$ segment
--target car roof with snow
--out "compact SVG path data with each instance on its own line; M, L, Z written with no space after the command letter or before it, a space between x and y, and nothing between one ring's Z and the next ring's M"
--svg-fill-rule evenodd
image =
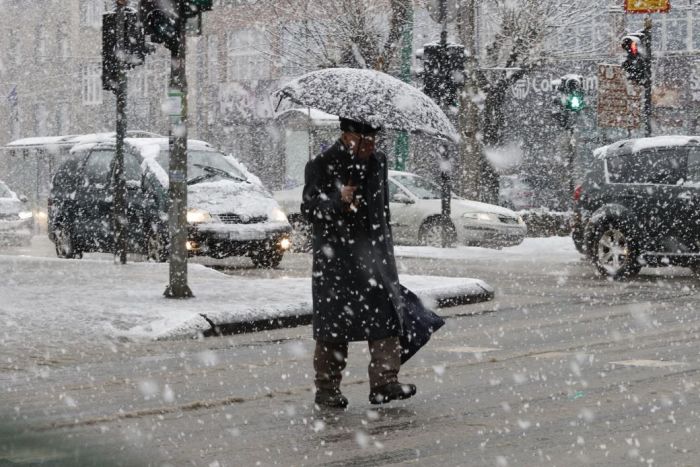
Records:
M595 149L593 154L595 158L604 159L613 156L636 153L642 150L654 148L664 148L677 147L691 145L700 145L700 136L672 135L629 139L623 140Z

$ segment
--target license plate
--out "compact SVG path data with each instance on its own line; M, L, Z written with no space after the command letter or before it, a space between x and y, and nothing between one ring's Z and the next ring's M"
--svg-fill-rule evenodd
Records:
M229 239L233 241L241 241L260 240L264 240L265 236L264 232L246 231L242 232L233 232L229 234Z

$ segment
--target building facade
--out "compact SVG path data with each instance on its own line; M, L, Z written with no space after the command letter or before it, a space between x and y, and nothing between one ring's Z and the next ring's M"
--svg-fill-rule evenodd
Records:
M205 14L202 36L188 38L189 137L206 140L237 157L274 189L289 186L288 167L300 167L301 161L286 159L303 157L320 148L311 148L312 136L295 131L292 143L269 95L285 81L315 67L314 43L299 44L302 29L324 26L333 19L300 10L273 9L271 0L215 0L214 10ZM115 124L114 95L101 89L101 20L103 12L114 7L113 0L0 0L0 5L7 16L0 33L0 145L26 137L113 131ZM627 30L641 29L642 15L624 15L619 0L580 1L591 8L589 13L575 18L546 39L548 61L525 76L508 90L507 115L508 141L523 147L524 159L557 159L551 138L562 132L548 119L555 91L552 81L569 72L583 75L588 107L580 116L580 139L592 145L629 134L625 131L597 129L595 111L598 84L596 72L598 63L621 63L623 57L618 38ZM654 127L657 133L697 133L700 101L700 4L695 0L674 0L671 13L654 15L655 93ZM161 109L166 95L170 64L169 52L158 45L156 53L148 56L144 65L129 71L128 128L168 135L168 120ZM431 20L424 1L415 1L412 50L438 39L440 26ZM496 30L490 2L477 2L478 40L482 66L489 68L487 50ZM381 2L375 2L378 35L387 33L388 18ZM310 148L305 151L284 149L288 143ZM454 26L450 25L450 40L457 41ZM421 67L414 54L413 69ZM642 130L632 130L629 135L640 135Z

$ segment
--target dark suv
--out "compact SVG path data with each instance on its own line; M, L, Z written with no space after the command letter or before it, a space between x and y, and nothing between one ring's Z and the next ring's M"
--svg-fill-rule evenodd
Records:
M663 266L674 265L691 267L696 274L700 273L700 136L663 136L620 141L595 150L593 164L581 185L576 188L574 195L574 214L572 222L572 236L577 248L588 256L601 273L611 277L630 276L638 273L643 266Z

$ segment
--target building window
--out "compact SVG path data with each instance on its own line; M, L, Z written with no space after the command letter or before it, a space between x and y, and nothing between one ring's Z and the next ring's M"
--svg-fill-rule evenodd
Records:
M48 33L47 28L43 26L38 28L36 36L36 55L40 61L46 61L49 57L48 45L49 41Z
M691 36L693 39L692 47L694 51L700 51L700 8L699 8L692 12L693 18L691 28Z
M70 132L71 121L70 116L70 104L66 103L61 103L58 107L58 111L56 115L57 121L56 128L57 126L58 134L62 135L69 134Z
M63 60L69 59L70 55L70 49L67 23L63 22L59 27L58 32L58 49L59 57Z
M682 51L687 50L689 45L688 26L688 10L682 10L672 9L666 16L664 19L665 25L665 39L664 50L671 51Z
M263 32L253 29L247 29L229 33L227 40L227 78L229 82L234 81L269 79L270 75L270 62L268 42Z
M217 36L207 36L207 71L210 85L215 85L219 83L219 42Z
M82 101L84 105L97 105L102 103L102 96L101 67L100 63L90 63L82 66Z
M102 16L105 10L104 0L85 0L83 7L83 16L84 24L91 27L97 28L101 27L102 20Z

